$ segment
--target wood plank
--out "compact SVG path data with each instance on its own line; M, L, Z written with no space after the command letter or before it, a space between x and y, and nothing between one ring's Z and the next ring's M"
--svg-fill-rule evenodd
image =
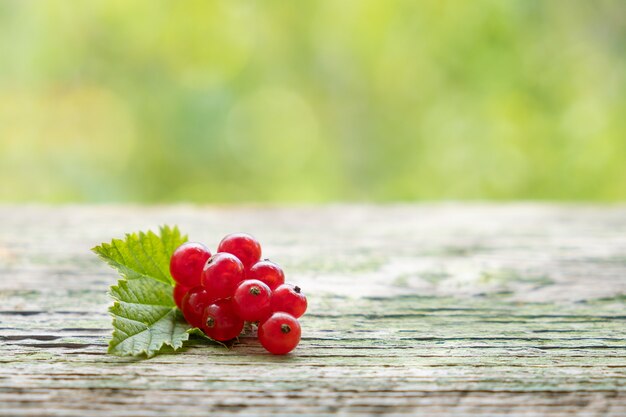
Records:
M416 415L609 415L626 416L626 206L436 204L422 205L294 207L88 206L0 206L0 416L141 416L230 414L243 415ZM180 353L162 355L148 361L105 355L110 329L106 291L117 275L88 252L94 245L129 232L176 223L193 238L214 247L225 233L241 230L255 234L264 245L264 253L284 266L289 279L305 288L311 305L303 321L303 342L291 356L277 357L266 354L251 335L245 337L231 350L197 341Z

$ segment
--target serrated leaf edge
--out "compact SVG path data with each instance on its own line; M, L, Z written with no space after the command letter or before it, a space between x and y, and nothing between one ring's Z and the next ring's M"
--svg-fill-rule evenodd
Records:
M119 319L132 320L118 315L112 312L113 309L120 306L120 301L116 300L109 308L109 313L112 318L112 322L114 330L111 334L111 340L109 340L107 353L117 356L124 357L130 356L134 357L143 355L149 358L156 356L164 346L169 346L175 351L177 351L184 347L184 342L189 340L190 330L194 329L189 329L185 331L185 336L177 343L173 344L165 340L158 349L151 351L148 349L143 349L139 351L130 352L118 352L114 351L115 347L119 346L120 343L113 345L115 333L119 330L115 324ZM169 309L167 313L165 314L154 323L156 323L171 313L176 311L178 307L174 306ZM150 331L146 329L132 335L133 337L145 331ZM118 280L118 285L121 280ZM150 343L147 344L149 347Z
M177 225L172 227L165 225L159 227L160 236L155 233L151 230L128 233L124 234L124 239L115 238L108 242L104 242L90 249L95 255L118 272L121 276L127 280L132 280L133 278L128 276L125 270L130 270L140 277L153 279L157 281L166 283L173 284L173 281L169 275L168 271L164 272L156 265L157 269L166 277L168 278L166 281L140 272L119 263L106 255L104 250L107 250L113 248L119 252L115 243L118 242L124 243L128 240L133 238L140 240L144 236L152 235L160 240L165 235L179 235L182 242L188 241L188 235L182 235Z
M164 341L158 349L151 351L147 348L139 351L130 352L118 352L114 351L115 347L119 346L119 343L113 345L115 333L120 330L116 325L117 319L127 319L112 312L113 309L120 306L120 301L112 293L113 287L119 287L122 282L127 282L130 280L127 276L121 269L130 269L106 256L102 250L104 248L114 246L115 241L125 242L121 239L112 239L110 243L104 242L92 248L91 251L96 254L99 258L117 271L123 277L109 288L108 295L113 299L113 303L108 309L109 314L112 318L113 329L106 353L122 357L129 357L145 356L149 358L156 356L164 346L169 346L175 351L179 350L184 347L184 342L189 340L190 332L193 328L186 330L184 335L178 342L172 343ZM178 234L182 242L188 242L188 235L182 235L178 226L171 227L167 225L159 226L160 237L150 230L146 233L151 233L158 238L162 238L166 233L170 235ZM147 232L141 232L125 233L126 240L134 235L138 239ZM164 282L156 278L133 270L140 277L152 279L158 282ZM173 311L176 312L177 307L173 306L170 310L159 319L155 323L165 317ZM173 282L170 277L170 285ZM142 332L132 335L135 336ZM146 329L142 331L150 331Z

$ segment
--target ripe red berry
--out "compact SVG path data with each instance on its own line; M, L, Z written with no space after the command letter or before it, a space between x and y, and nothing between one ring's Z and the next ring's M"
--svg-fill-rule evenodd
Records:
M200 285L189 290L182 300L182 307L181 309L186 320L192 327L201 327L203 324L203 315L205 308L215 302L216 298L205 288Z
M237 337L241 332L245 323L236 313L232 300L224 299L220 299L205 308L202 321L203 319L202 329L208 337L218 341L226 341Z
M181 285L177 283L174 287L173 292L173 297L176 304L179 309L182 309L182 302L184 297L187 293L189 290L189 288Z
M209 259L206 264L202 274L202 285L218 298L226 298L232 296L238 284L244 280L244 267L240 260L235 256L229 253L218 252Z
M271 353L278 355L289 353L298 345L301 337L301 328L298 320L294 317L286 313L279 312L274 314L259 326L258 331L259 340L263 347Z
M248 234L242 233L234 233L223 238L218 247L218 252L226 252L234 255L241 260L246 270L247 270L260 260L261 254L261 247L259 243L255 238Z
M190 288L200 285L201 275L205 264L211 255L209 249L201 243L193 242L187 242L178 247L174 252L170 260L170 273L176 282Z
M265 259L254 264L249 270L247 274L247 279L254 279L262 281L269 286L272 291L284 283L285 279L284 273L281 267L268 259Z
M289 284L284 284L276 288L272 294L271 301L271 307L273 312L285 312L297 318L301 317L305 312L307 308L307 300L305 295L301 291L300 287L296 286L295 287Z
M258 280L245 280L239 284L234 294L233 299L236 311L241 319L252 322L265 320L272 312L270 306L271 290L266 284Z

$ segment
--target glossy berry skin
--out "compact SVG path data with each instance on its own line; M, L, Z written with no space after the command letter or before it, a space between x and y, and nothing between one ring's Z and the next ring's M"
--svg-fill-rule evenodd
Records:
M301 317L305 312L307 308L307 301L306 297L298 286L293 286L289 284L283 284L276 288L272 294L271 301L271 307L273 312L285 312L297 318Z
M254 264L258 262L261 256L261 247L259 243L255 238L248 234L242 233L233 233L235 234L230 234L223 238L218 247L218 252L224 252L232 254L241 260L246 270L250 269Z
M247 278L259 280L263 282L273 290L285 283L285 277L284 272L280 266L273 262L267 259L265 259L254 264L247 272Z
M230 340L238 336L241 332L245 323L236 313L232 300L224 299L220 299L205 308L202 320L202 329L209 338L219 341L225 341Z
M201 327L203 324L203 316L205 308L215 302L216 298L205 288L200 285L189 290L182 300L182 307L181 309L186 320L192 327Z
M264 320L270 316L272 312L270 306L271 290L266 284L258 280L245 280L239 284L234 294L233 299L235 309L240 318L246 321L256 322Z
M179 284L176 284L173 290L173 297L176 304L179 309L182 309L182 303L183 299L189 290L190 288L183 286Z
M203 244L195 242L187 242L178 247L174 252L170 260L170 273L176 282L186 287L191 288L200 285L201 275L206 262L211 256L209 249Z
M272 354L279 355L286 354L293 350L299 343L301 336L301 328L298 320L294 317L286 313L279 312L273 314L264 322L258 327L258 338L263 347Z
M229 253L218 252L209 259L206 264L202 274L202 285L208 289L219 298L227 298L232 296L239 283L244 280L244 267L240 260L235 256Z

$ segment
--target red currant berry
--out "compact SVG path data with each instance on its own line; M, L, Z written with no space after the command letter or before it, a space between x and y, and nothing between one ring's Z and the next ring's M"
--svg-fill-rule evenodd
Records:
M301 291L300 287L296 286L295 287L289 284L284 284L276 288L272 294L271 301L271 307L273 312L285 312L297 318L301 317L305 312L307 308L307 300L305 295Z
M176 284L173 290L173 297L176 304L179 309L182 309L182 302L184 297L187 293L189 290L189 288L181 285L180 284Z
M190 288L200 285L201 275L205 264L211 256L209 249L201 243L193 242L187 242L178 247L174 252L170 261L170 273L176 282Z
M270 305L271 291L267 285L261 281L257 280L245 280L239 284L234 294L233 299L236 311L241 319L252 322L265 320L272 313Z
M284 273L281 267L275 263L267 259L255 263L247 273L247 278L260 280L269 286L272 291L284 283L285 279Z
M241 332L245 322L237 315L232 300L222 299L210 305L205 308L202 321L203 321L202 328L206 335L212 339L219 341L225 341L230 340L238 336Z
M235 256L229 253L218 252L208 260L202 274L202 285L218 298L224 298L231 297L240 282L244 280L244 267L240 260Z
M204 287L198 286L189 290L182 301L182 307L181 309L186 320L192 327L201 327L203 324L203 315L205 308L215 302L216 298Z
M274 314L259 326L258 331L258 338L263 347L272 354L280 355L288 353L294 349L299 343L301 336L301 328L298 320L294 317L286 313L279 312Z
M234 255L241 260L246 270L247 270L259 260L261 256L261 247L259 243L255 238L248 234L242 233L234 233L223 238L218 247L218 252L226 252Z

